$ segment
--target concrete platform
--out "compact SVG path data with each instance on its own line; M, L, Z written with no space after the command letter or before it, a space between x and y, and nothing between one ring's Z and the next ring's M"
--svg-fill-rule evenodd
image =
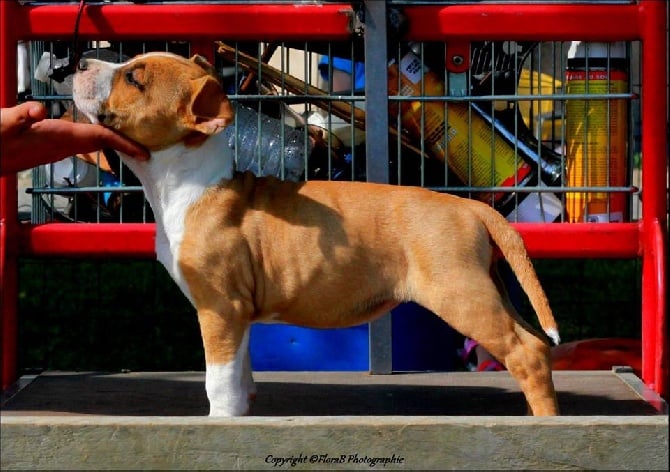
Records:
M257 372L258 397L249 418L211 419L204 416L207 412L203 373L129 373L123 374L50 372L40 375L3 404L1 419L1 469L356 469L621 469L668 470L668 406L629 372L554 372L563 417L553 418L526 418L524 399L508 373L426 373L373 376L363 373L296 372L292 373Z

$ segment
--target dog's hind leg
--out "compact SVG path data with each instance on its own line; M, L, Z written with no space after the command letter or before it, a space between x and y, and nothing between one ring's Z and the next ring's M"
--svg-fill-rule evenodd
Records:
M473 271L469 274L460 274L457 284L451 277L452 283L436 284L434 278L429 285L418 288L416 301L442 318L461 334L476 340L492 355L506 366L511 375L517 380L533 415L545 416L558 414L558 407L552 379L549 346L542 336L522 320L511 305L499 291L488 273Z

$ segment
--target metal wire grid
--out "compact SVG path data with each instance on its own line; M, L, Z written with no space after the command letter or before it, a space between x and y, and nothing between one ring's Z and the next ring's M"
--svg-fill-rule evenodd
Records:
M89 222L149 222L154 220L150 208L142 193L142 187L126 166L122 164L114 151L102 150L84 160L82 155L70 157L64 161L35 168L32 172L32 187L26 190L32 194L32 206L31 223L40 223L56 221ZM52 79L54 72L65 65L71 52L69 42L48 42L36 41L31 43L31 98L48 103L51 118L64 118L69 115L74 121L81 118L73 105L71 91L71 77ZM140 43L126 44L122 42L115 44L104 42L93 42L85 50L85 56L116 62L121 62L136 54L158 49L156 44ZM190 49L187 43L165 42L160 49L188 55Z
M390 47L392 55L411 48L427 67L438 73L446 89L445 95L437 97L423 89L419 96L410 97L390 94L389 106L397 108L404 102L442 104L448 121L450 105L467 103L486 109L496 121L503 122L515 151L523 139L539 153L553 150L561 169L566 167L565 106L570 100L624 100L630 113L627 141L628 167L626 185L611 185L609 175L605 186L569 187L564 175L549 189L538 179L522 182L516 179L505 187L473 185L472 173L474 168L472 146L468 151L468 178L458 178L448 164L449 159L436 159L427 148L425 114L420 115L420 136L409 134L398 112L390 112L390 149L388 163L391 183L420 186L471 197L504 193L512 196L512 207L527 193L552 191L564 204L567 191L619 193L635 196L638 191L639 109L636 98L640 92L639 45L634 41L626 46L630 62L628 90L624 92L581 95L567 94L564 86L568 42L518 43L510 42L471 43L470 70L461 77L449 73L444 67L445 45L440 43L400 43ZM304 179L366 180L365 130L356 122L357 113L365 109L365 97L355 75L350 75L345 87L334 88L338 73L337 61L345 61L364 72L362 49L354 44L304 42L300 44L237 43L232 45L235 50L256 58L258 65L254 72L240 67L237 61L223 61L217 54L217 65L232 101L254 108L259 114L272 116L302 130L305 145L316 127L321 128L321 147L314 150L305 163ZM151 212L141 194L141 189L126 167L119 165L113 179L100 167L104 156L99 154L92 166L78 159L72 159L72 179L66 187L56 185L53 165L34 169L32 186L33 204L31 219L36 223L51 221L152 221ZM120 59L151 50L168 50L184 55L191 55L189 44L172 42L89 43L90 54L107 58L110 52ZM46 83L32 79L32 97L50 104L54 116L58 116L71 102L71 96L58 94L53 80ZM31 47L32 69L37 70L39 60L45 52L62 57L67 55L67 44L55 42L33 42ZM639 216L639 198L628 198L629 214L632 220ZM269 80L262 65L267 62L280 71L280 79ZM289 89L286 85L288 76L304 81L304 90ZM464 79L466 92L463 96L449 95L452 83L461 84ZM82 167L90 171L85 186L77 178ZM488 124L490 134L499 136L499 129L492 122ZM473 111L468 112L468 129L472 130ZM322 90L318 95L311 93L310 84ZM495 152L490 151L491 166L495 165ZM250 74L254 80L244 85ZM57 65L50 59L49 69ZM283 131L278 139L284 144ZM522 160L517 151L515 159Z
M118 222L152 222L153 217L145 199L134 198L143 190L127 167L119 163L116 153L100 152L87 163L78 155L59 163L42 166L33 170L32 187L26 190L33 195L31 219L34 223L55 221ZM306 92L299 96L290 93L284 88L283 75L289 74L299 77L307 84L320 82L316 68L316 55L303 52L310 48L302 44L302 50L277 45L240 43L232 45L236 53L251 55L258 60L259 68L251 71L242 69L237 63L223 61L214 53L215 45L212 46L213 55L230 99L237 104L253 108L260 117L270 116L303 131L304 141L308 141L307 125L309 116L317 111L309 102L310 96ZM63 117L64 112L77 116L77 111L72 108L71 79L39 81L35 77L35 71L43 68L42 79L60 67L69 53L69 44L62 42L38 42L31 43L31 88L27 96L48 103L53 118ZM189 44L174 42L120 42L116 43L97 42L87 45L85 55L119 62L140 53L158 50L170 51L186 56L191 56ZM305 162L305 178L327 178L326 173L332 170L329 166L330 160L321 149L319 153L319 163ZM281 71L282 80L267 83L260 65L269 60ZM328 133L323 133L323 147L332 148L336 139ZM321 111L320 125L330 127L334 120ZM321 102L343 98L324 95L318 97ZM286 138L282 128L277 139L283 146ZM328 46L321 45L318 49L328 50ZM260 160L262 150L259 146L258 155Z
M484 192L491 196L483 199L494 205L493 194L510 193L516 206L525 193L548 191L547 186L565 203L566 196L577 193L585 195L602 194L637 196L639 192L639 105L637 98L640 92L639 45L636 41L625 46L630 63L625 90L613 90L614 80L610 78L616 61L608 55L602 73L607 85L602 92L568 93L565 77L569 43L554 42L532 43L509 42L471 43L471 62L468 74L450 74L443 65L446 52L444 44L400 44L396 55L400 56L410 48L428 68L438 72L447 92L443 95L427 88L425 79L421 83L419 96L408 97L406 91L390 96L390 102L400 104L409 102L421 110L414 118L420 121L421 139L415 140L421 151L421 173L411 181L401 162L396 181L474 197ZM605 175L598 184L588 183L575 186L565 176L568 166L566 124L566 107L578 101L583 104L577 117L573 106L571 120L582 122L583 141L593 139L588 133L601 127L605 135L606 155L598 157L605 161ZM487 158L473 155L474 144L472 140L467 148L468 158L467 171L459 174L447 162L459 156L449 156L450 107L461 107L465 101L471 105L466 119L471 141L474 127L481 129L479 114L472 111L475 107L489 115L489 134L493 137ZM516 169L525 144L546 162L536 167L536 178L523 182L515 176L512 185L495 186L496 179L491 175L490 185L474 185L477 160L490 160L490 167L495 170L499 157L495 142L506 138L514 149ZM430 118L424 109L438 103L442 106L447 125L442 133L443 165L436 165L436 159L426 158L430 153ZM626 149L617 151L626 153L627 166L625 183L615 178L612 173L614 132L625 134ZM631 119L626 122L608 125L615 121L614 103L622 104ZM563 175L551 182L538 179L550 166L560 170ZM635 219L639 214L639 198L628 198L626 213ZM605 102L603 116L594 116L590 103ZM401 105L395 105L398 110L392 121L399 130L403 125ZM454 80L460 88L467 91L464 97L448 84ZM400 160L404 157L399 140L395 147ZM584 173L592 172L586 166L591 159L586 159ZM596 47L587 43L584 48ZM493 125L496 120L503 126ZM454 120L460 120L455 112ZM608 220L611 213L608 205Z

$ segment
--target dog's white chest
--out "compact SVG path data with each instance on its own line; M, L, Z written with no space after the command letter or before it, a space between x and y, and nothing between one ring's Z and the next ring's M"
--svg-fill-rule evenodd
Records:
M233 159L229 148L224 145L217 146L218 136L214 136L201 146L193 149L187 148L180 144L171 148L153 153L149 161L141 162L131 159L125 160L141 181L156 219L156 245L157 259L162 263L185 295L192 301L189 289L179 267L179 255L185 229L185 220L188 209L199 200L208 187L221 181L232 177Z
M185 228L184 222L187 211L191 204L195 203L202 193L199 189L194 188L190 194L176 195L172 202L163 208L160 215L155 210L156 222L156 250L158 262L161 262L187 298L192 302L192 300L188 286L184 279L178 263L183 236Z

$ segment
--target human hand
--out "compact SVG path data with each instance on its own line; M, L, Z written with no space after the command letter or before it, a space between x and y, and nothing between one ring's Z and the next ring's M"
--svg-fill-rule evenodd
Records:
M140 160L147 160L149 156L148 151L140 145L101 125L79 123L57 119L46 119L46 108L39 102L27 102L13 107L0 109L0 175L13 173L47 163L54 162L79 153L86 153L110 147Z

